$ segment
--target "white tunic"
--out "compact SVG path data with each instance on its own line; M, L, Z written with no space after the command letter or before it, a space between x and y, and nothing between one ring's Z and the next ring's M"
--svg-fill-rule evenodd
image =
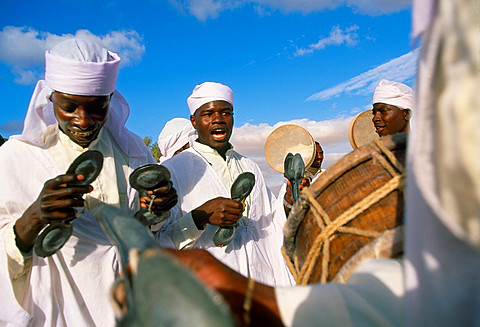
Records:
M206 249L222 262L243 275L269 285L277 285L288 286L294 283L293 279L285 263L281 253L281 247L283 243L283 226L286 220L282 202L277 200L267 187L259 167L253 162L231 149L227 151L225 161L214 149L194 141L193 147L162 163L171 171L173 184L179 195L178 205L171 211L171 216L157 235L161 245L166 246L174 246L179 249L196 248L202 248ZM255 187L246 201L246 206L243 217L239 221L239 233L229 245L222 247L216 247L213 243L212 238L218 227L208 224L204 230L198 230L191 216L190 212L209 200L220 196L230 198L230 187L239 174L246 171L252 172L255 176Z
M138 193L128 185L128 177L132 170L141 165L154 162L148 150L144 149L142 157L127 157L110 136L106 129L102 129L98 139L91 144L90 149L96 149L104 154L104 166L101 173L93 185L94 191L85 197L88 210L79 218L73 221L73 234L64 246L55 254L50 257L24 256L15 245L13 230L14 223L37 198L46 181L66 172L70 162L84 150L73 143L53 125L49 125L46 133L44 149L15 139L7 141L0 149L0 180L2 184L0 191L0 292L2 299L0 309L0 326L114 326L114 315L109 299L109 290L118 273L119 265L117 252L105 236L93 213L105 203L126 209L133 213L138 207Z

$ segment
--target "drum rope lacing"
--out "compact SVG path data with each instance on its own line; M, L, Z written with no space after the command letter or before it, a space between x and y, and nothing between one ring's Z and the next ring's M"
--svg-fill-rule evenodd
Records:
M307 187L302 191L307 200L305 204L311 206L316 221L321 230L308 253L304 265L300 271L295 267L298 267L298 257L294 254L293 263L286 253L284 247L282 247L282 253L287 264L297 284L302 285L307 285L318 257L322 254L322 267L320 283L326 283L328 276L328 268L330 260L330 241L336 232L347 233L355 235L375 238L380 236L381 232L365 230L344 226L363 212L395 190L403 187L404 181L404 167L391 151L379 140L372 141L379 149L384 156L377 153L373 153L373 158L378 162L392 175L392 179L381 187L376 190L351 207L333 221L317 201L311 191Z

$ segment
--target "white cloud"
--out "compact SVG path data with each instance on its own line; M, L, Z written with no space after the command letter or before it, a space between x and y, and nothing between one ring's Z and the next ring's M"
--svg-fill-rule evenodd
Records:
M355 46L358 42L358 35L356 31L360 28L356 25L353 25L343 30L337 25L332 28L328 37L322 38L317 42L308 46L307 48L297 48L297 49L294 55L297 56L303 56L312 53L317 50L321 50L331 45L338 45L345 44L349 46Z
M121 56L123 66L133 65L140 61L145 51L145 47L142 43L142 37L135 31L113 31L102 36L95 35L88 30L79 30L74 34L67 34L57 35L46 32L40 32L30 27L25 27L6 26L0 32L0 62L12 67L12 72L15 76L14 82L21 84L29 84L36 81L40 76L38 71L43 71L44 59L45 50L52 48L56 44L64 40L74 37L80 37L94 40L110 50L117 53Z
M169 0L169 3L176 8L183 14L187 13L195 17L200 21L205 21L208 19L213 19L217 18L222 11L228 10L232 10L242 6L247 2L239 0Z
M360 13L366 14L374 16L391 13L403 10L411 6L412 2L411 0L347 0L347 6L351 7Z
M379 81L382 79L386 79L401 82L409 82L413 80L416 73L419 50L418 48L404 55L391 60L388 62L374 68L335 86L321 91L307 98L306 101L326 100L332 98L338 97L343 94L364 95L372 94Z
M285 13L298 12L305 14L326 10L334 9L343 6L351 7L356 12L373 16L395 12L408 8L411 4L412 0L247 0L243 1L235 0L168 0L171 4L183 13L188 13L194 16L201 21L211 18L216 18L223 10L231 10L246 5L250 4L257 14L262 16L271 11L279 10Z

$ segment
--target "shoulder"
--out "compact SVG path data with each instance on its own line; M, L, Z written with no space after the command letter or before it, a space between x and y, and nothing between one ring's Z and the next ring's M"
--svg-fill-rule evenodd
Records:
M190 148L162 162L162 165L168 168L172 173L176 174L187 173L191 173L192 171L199 170L199 168L208 165L205 161L200 155Z

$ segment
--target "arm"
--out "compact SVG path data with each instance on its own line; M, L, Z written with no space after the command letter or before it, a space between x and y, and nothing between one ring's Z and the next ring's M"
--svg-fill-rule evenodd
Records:
M249 280L216 260L211 254L203 250L192 250L190 251L171 251L172 254L193 271L198 278L207 286L216 290L222 295L229 305L234 315L239 322L244 322L244 306ZM271 287L259 283L255 283L251 299L250 321L250 326L283 326L278 306L276 302L275 290Z
M235 224L241 216L243 211L243 207L241 203L227 198L217 197L206 202L185 215L181 215L181 209L177 206L172 210L172 214L159 233L157 233L157 238L162 246L169 247L169 242L165 241L166 238L169 238L177 249L184 249L194 247L196 241L203 233L207 224L218 226L230 226Z

